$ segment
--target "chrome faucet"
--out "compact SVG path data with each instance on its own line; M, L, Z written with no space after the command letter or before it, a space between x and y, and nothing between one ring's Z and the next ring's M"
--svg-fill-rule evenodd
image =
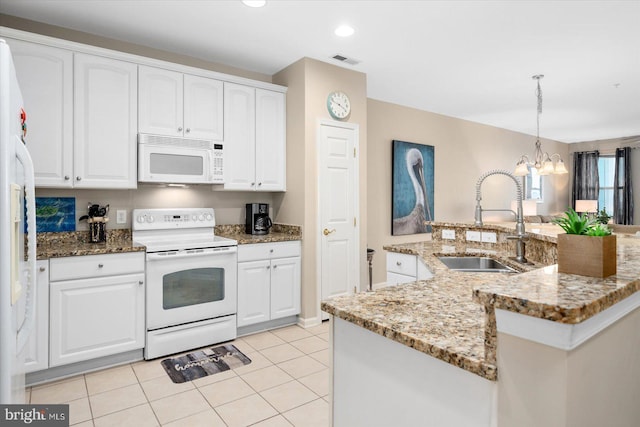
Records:
M525 232L525 227L523 215L523 193L521 185L513 174L505 170L492 170L483 174L478 180L476 184L476 199L477 203L475 209L475 225L479 226L483 226L482 215L482 211L507 211L515 214L516 220L516 235L507 236L507 239L516 240L516 252L515 261L522 263L528 262L525 256L525 242L528 238ZM483 209L481 206L481 185L486 178L493 175L504 175L510 177L516 185L517 193L517 212L507 209Z

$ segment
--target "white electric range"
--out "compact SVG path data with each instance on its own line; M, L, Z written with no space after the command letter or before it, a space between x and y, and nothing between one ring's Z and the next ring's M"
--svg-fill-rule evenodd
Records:
M237 241L214 235L215 215L213 208L183 208L179 209L137 209L133 211L133 230L132 235L134 243L146 246L146 324L147 332L144 358L151 359L236 338L237 284Z

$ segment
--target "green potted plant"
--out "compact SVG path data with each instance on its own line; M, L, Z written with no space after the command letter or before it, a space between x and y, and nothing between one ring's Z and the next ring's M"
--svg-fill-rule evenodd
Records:
M603 278L616 274L616 237L606 225L599 222L596 218L591 218L584 214L580 215L569 207L564 216L553 221L564 230L566 234L559 234L557 238L558 266L558 272Z
M598 223L607 225L612 217L607 213L607 212L605 207L604 207L597 213L596 220Z

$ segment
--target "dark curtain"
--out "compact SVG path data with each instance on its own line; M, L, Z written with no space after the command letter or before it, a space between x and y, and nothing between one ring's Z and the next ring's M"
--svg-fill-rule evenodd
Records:
M614 209L613 216L616 224L633 224L634 209L633 202L633 194L631 176L631 147L616 148L615 161L614 196Z
M598 167L599 151L592 151L590 152L575 152L573 162L573 183L571 204L571 208L575 209L575 200L598 200L599 192L599 180Z

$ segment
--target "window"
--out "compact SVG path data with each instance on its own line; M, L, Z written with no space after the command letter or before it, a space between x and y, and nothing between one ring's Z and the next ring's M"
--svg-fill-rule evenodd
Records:
M605 209L609 215L613 215L614 207L613 199L614 195L615 162L615 156L600 156L598 160L599 187L598 204L598 209L600 210Z
M523 177L524 195L524 199L530 199L535 200L542 201L542 177L538 174L536 169L532 167L529 167L529 174Z

